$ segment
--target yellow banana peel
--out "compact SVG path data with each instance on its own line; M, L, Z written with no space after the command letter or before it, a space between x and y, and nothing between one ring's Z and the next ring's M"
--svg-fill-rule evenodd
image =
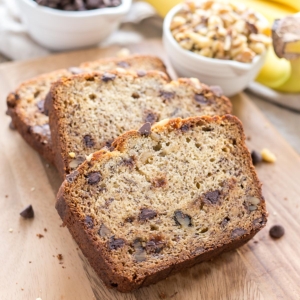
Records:
M281 85L275 88L278 91L288 93L300 93L300 58L299 58L292 61L290 61L291 72L290 75L286 81Z
M290 76L291 74L291 67L289 62L285 59L281 59L277 57L273 49L273 47L269 47L267 57L266 55L266 60L259 74L256 79L256 81L271 88L276 88L280 86L286 82Z

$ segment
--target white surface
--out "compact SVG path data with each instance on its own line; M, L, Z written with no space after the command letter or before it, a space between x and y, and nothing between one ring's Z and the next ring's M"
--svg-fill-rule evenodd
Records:
M300 111L300 92L299 94L295 94L281 93L267 87L259 83L255 82L251 82L248 87L249 90L253 93L260 97L282 106L290 108L295 110ZM300 125L300 121L299 119L299 123Z
M254 59L252 63L242 63L230 60L223 60L204 57L182 48L173 37L169 28L174 15L181 9L182 5L180 4L172 9L167 15L164 21L163 30L163 40L166 51L176 72L182 77L195 77L204 83L210 85L218 85L222 88L225 95L230 97L244 90L250 82L254 80L265 60L266 52L261 55L257 55ZM267 22L263 17L259 17L264 21Z
M116 29L117 29L123 18L128 12L131 4L131 0L122 0L121 6L110 8L105 8L86 11L62 11L38 5L35 1L29 0L17 0L21 13L22 20L25 24L28 31L32 38L40 44L45 47L52 50L63 50L76 49L95 45L106 38Z

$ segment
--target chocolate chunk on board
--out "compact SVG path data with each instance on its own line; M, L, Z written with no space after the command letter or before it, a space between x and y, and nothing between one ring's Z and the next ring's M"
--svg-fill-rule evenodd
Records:
M20 214L23 218L28 219L29 219L34 217L34 211L32 205L29 205L21 211Z
M269 231L269 235L273 238L276 239L281 238L284 234L285 232L284 228L280 225L275 225L271 227Z
M251 152L251 156L253 165L256 165L260 163L261 161L262 163L262 158L261 154L254 150Z

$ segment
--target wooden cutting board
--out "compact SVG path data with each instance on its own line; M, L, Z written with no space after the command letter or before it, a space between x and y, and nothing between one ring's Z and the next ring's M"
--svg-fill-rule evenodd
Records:
M249 148L259 150L265 147L275 153L278 159L275 164L262 164L256 168L263 185L263 190L270 216L266 228L259 233L246 245L237 250L226 253L210 262L203 263L169 278L155 285L141 289L130 294L123 294L106 288L98 278L77 246L66 228L61 227L62 222L54 208L56 193L60 183L56 170L46 162L24 142L18 133L7 128L10 120L5 114L6 106L5 101L6 95L22 81L38 74L63 67L78 65L80 62L115 55L120 47L111 47L107 49L94 49L77 52L65 53L23 62L8 63L0 65L0 197L0 260L1 264L0 281L0 299L35 299L39 297L44 300L68 299L72 300L83 299L174 299L203 299L207 300L218 299L300 299L300 157L277 132L252 102L243 93L233 98L234 113L243 121ZM155 54L165 59L160 41L149 41L142 44L127 47L133 52ZM273 224L282 224L287 232L280 240L274 240L269 237L268 230ZM31 220L23 220L18 213L28 204L32 204L35 211L35 218ZM58 260L58 254L62 254L63 260ZM40 239L37 234L43 235Z

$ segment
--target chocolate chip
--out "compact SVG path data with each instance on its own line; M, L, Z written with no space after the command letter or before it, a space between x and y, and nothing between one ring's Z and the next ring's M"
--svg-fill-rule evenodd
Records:
M160 253L164 247L165 245L165 244L162 240L160 236L156 236L158 237L153 238L147 242L145 248L147 253Z
M242 228L238 228L234 229L231 233L231 237L233 238L236 238L241 236L245 234L247 231Z
M125 159L122 160L122 164L126 166L131 168L135 165L135 161L133 157L129 157L131 158Z
M116 77L116 75L114 74L108 73L104 73L102 77L102 81L106 82L114 80Z
M67 182L71 183L74 182L74 181L79 174L79 173L76 169L75 171L67 175L66 174L66 178Z
M111 231L107 228L105 224L101 224L100 228L98 232L98 234L102 237L107 237L111 236Z
M13 123L14 122L10 121L9 126L10 129L12 130L16 130L16 128Z
M186 132L189 131L190 127L189 124L185 124L181 126L180 129L182 132Z
M159 94L160 98L161 97L165 100L172 100L170 99L174 98L175 94L174 92L169 92L161 90Z
M132 94L132 98L136 99L140 98L140 96L138 92L133 92Z
M176 225L177 225L181 226L185 228L190 227L192 227L192 218L188 214L184 214L182 211L178 210L176 211L175 211L174 215L173 219L174 218Z
M166 187L165 186L167 185L167 181L166 178L162 177L159 177L152 180L152 186L156 188Z
M231 219L227 217L223 219L221 223L221 226L224 227L227 225L230 220Z
M261 161L262 163L262 158L261 154L254 150L251 152L251 156L253 165L256 165L260 163Z
M210 86L210 90L212 91L215 96L220 97L223 95L223 91L221 87L219 86Z
M196 102L200 104L205 104L206 106L209 102L208 99L205 98L204 95L200 94L195 94L194 98Z
M45 100L43 99L39 101L36 103L36 104L38 108L41 113L44 113L44 108Z
M125 245L125 241L123 239L119 238L115 239L114 237L111 237L110 241L108 242L108 246L110 250L116 250L124 246Z
M145 117L144 116L144 121L147 123L153 124L154 123L158 120L159 116L158 113L156 113L150 110L146 110L144 113Z
M143 70L139 70L138 69L137 74L139 77L144 77L147 73L147 72Z
M136 219L132 216L128 217L125 219L125 222L131 223Z
M204 196L205 199L203 200L206 202L208 202L212 204L216 204L218 201L220 196L220 192L217 190L213 191L211 191L206 193Z
M92 217L88 216L86 216L84 221L88 229L92 229L94 226L93 220Z
M124 61L121 61L117 63L117 65L123 68L129 68L130 66L128 63Z
M75 75L84 73L84 70L80 69L82 68L74 67L70 67L68 70L69 72Z
M51 91L49 91L46 96L44 101L44 105L43 112L47 117L49 114L49 108L51 105L52 99L52 95Z
M102 1L100 0L86 0L86 7L89 9L94 9L98 8Z
M99 172L92 172L87 175L87 180L88 184L93 185L99 183L100 179L101 181L101 176Z
M247 21L246 22L246 26L247 28L250 32L251 33L257 34L258 32L258 28L255 26L256 25Z
M284 234L285 232L284 228L280 225L275 225L271 227L269 231L269 235L273 238L276 239L281 238Z
M95 144L94 140L91 135L85 135L83 138L84 143L86 147L90 148L94 146Z
M26 219L33 218L34 216L34 211L32 205L28 205L27 207L23 209L20 213L21 216Z
M140 221L144 221L152 219L157 216L157 212L153 210L145 208L141 209L141 211L139 215L139 219Z
M148 136L151 132L151 124L148 122L146 123L138 130L142 136L143 135Z

